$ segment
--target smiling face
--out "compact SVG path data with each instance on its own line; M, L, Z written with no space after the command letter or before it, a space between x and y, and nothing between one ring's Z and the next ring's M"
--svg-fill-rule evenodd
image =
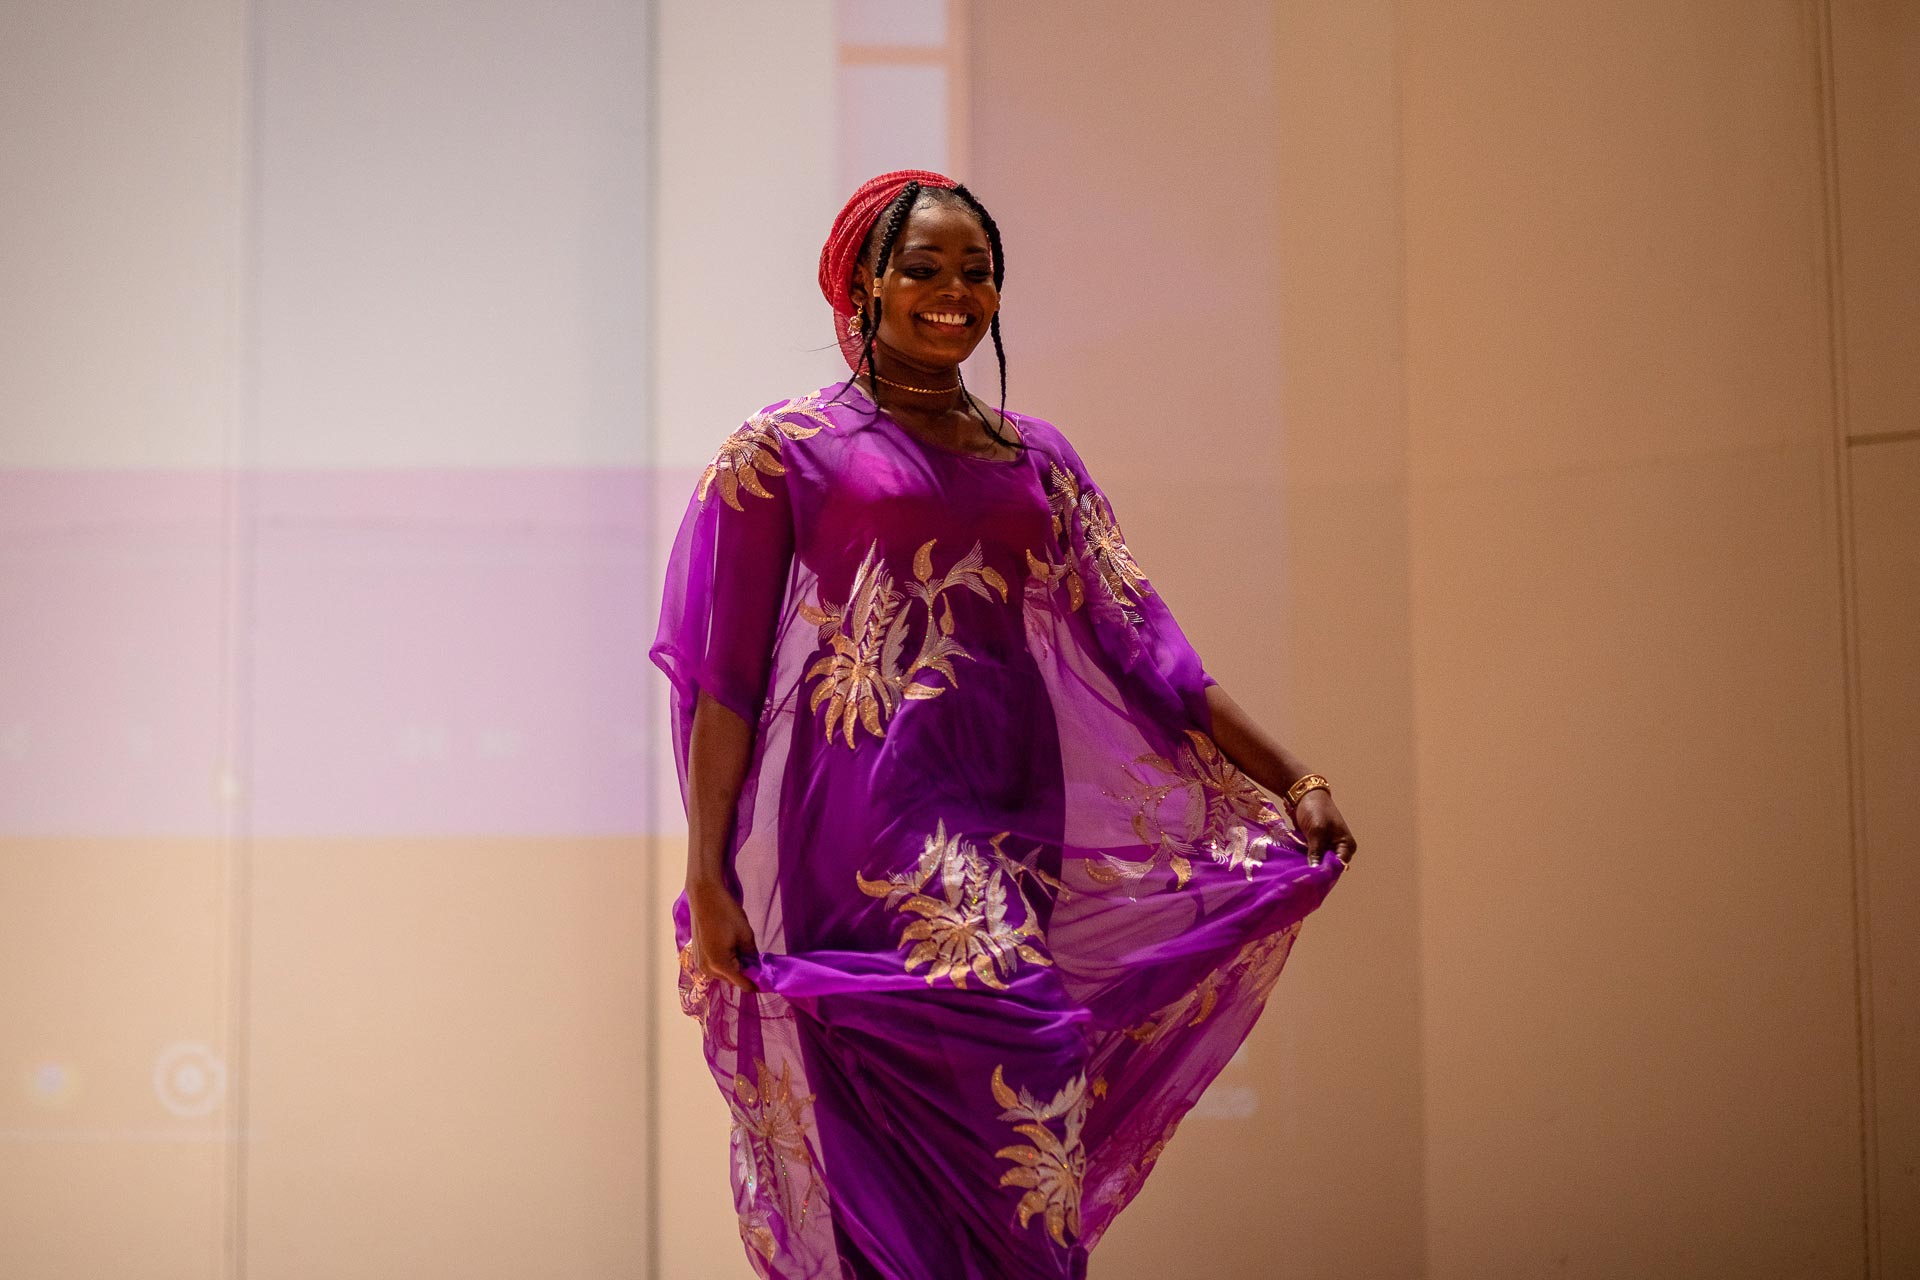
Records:
M886 272L877 285L881 319L875 346L908 366L933 371L956 367L982 340L999 305L987 235L971 211L956 202L923 198L910 212L893 245ZM874 248L856 268L850 291L856 306L871 315L872 270L882 232L876 231Z

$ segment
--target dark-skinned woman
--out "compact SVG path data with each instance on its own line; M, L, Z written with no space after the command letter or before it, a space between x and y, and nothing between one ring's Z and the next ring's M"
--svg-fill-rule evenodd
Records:
M1065 435L1045 419L1006 410L1000 307L1006 260L995 221L967 188L937 173L901 170L863 184L836 219L819 271L850 377L761 408L724 440L693 495L670 558L654 659L672 680L674 740L690 828L686 891L674 905L683 1007L701 1021L708 1064L732 1112L732 1187L746 1254L762 1276L916 1280L1084 1277L1092 1246L1137 1192L1184 1115L1250 1031L1305 920L1352 861L1357 846L1323 779L1260 729L1211 677L1127 546L1110 503ZM1001 366L999 407L967 391L959 366L989 334Z

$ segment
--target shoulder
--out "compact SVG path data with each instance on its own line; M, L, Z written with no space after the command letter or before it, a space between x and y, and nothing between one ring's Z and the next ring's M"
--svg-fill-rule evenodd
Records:
M1033 452L1080 477L1085 477L1085 465L1068 436L1052 421L1033 415L1008 409L1006 416Z
M831 384L826 387L802 392L764 404L732 429L729 439L756 441L763 446L777 451L790 442L806 440L842 424L854 408L845 399L835 402L834 397L841 384Z
M822 428L835 425L838 416L860 407L849 396L841 395L844 384L835 383L797 393L762 406L747 422L764 424L777 423L784 429L793 425L808 424Z
M1007 409L1005 415L1030 443L1036 445L1043 443L1057 447L1067 447L1065 434L1051 421L1034 414Z
M840 425L838 406L825 403L833 388L804 392L765 404L726 434L696 485L696 501L705 503L716 491L725 504L737 511L747 510L740 498L741 493L768 499L784 494L793 468L805 465L807 442Z

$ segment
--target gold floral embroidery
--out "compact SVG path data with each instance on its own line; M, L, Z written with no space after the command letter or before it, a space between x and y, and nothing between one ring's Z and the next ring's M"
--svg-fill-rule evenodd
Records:
M998 1185L1028 1188L1018 1204L1019 1226L1025 1229L1036 1215L1042 1216L1050 1238L1063 1247L1079 1233L1082 1184L1087 1162L1081 1131L1096 1090L1090 1090L1084 1073L1071 1080L1045 1105L1022 1088L1017 1092L1005 1082L1002 1066L996 1066L991 1081L993 1096L1003 1109L1001 1121L1015 1121L1014 1130L1030 1142L1000 1148L995 1157L1015 1161L1015 1167L1005 1170ZM1051 1126L1060 1121L1059 1133Z
M1216 969L1208 973L1194 989L1158 1010L1136 1025L1124 1028L1124 1034L1130 1039L1142 1044L1149 1044L1163 1038L1177 1027L1196 1027L1203 1023L1216 1007L1219 991L1225 980L1224 969Z
M1066 538L1069 521L1077 505L1080 492L1077 480L1071 472L1060 466L1058 462L1052 462L1049 467L1047 488L1054 535L1064 542Z
M1165 1123L1160 1136L1129 1164L1122 1175L1117 1200L1124 1202L1131 1199L1138 1191L1168 1145L1178 1126L1178 1118L1171 1118Z
M776 1242L769 1219L776 1211L789 1234L798 1233L814 1205L817 1188L812 1153L807 1141L808 1126L802 1111L814 1101L811 1095L795 1097L789 1064L783 1062L777 1076L763 1059L755 1059L757 1081L736 1073L729 1105L732 1113L733 1155L737 1180L745 1189L745 1205L739 1213L741 1237L765 1258L772 1258Z
M1055 462L1049 470L1049 498L1055 532L1064 545L1070 545L1068 534L1070 522L1077 518L1085 546L1098 575L1113 600L1137 623L1139 615L1131 606L1151 593L1151 586L1125 542L1106 498L1093 488L1083 490L1075 476ZM1077 580L1069 584L1070 591L1077 584Z
M818 679L809 704L811 710L827 704L823 727L830 741L839 730L849 748L855 745L856 725L878 738L902 701L932 699L958 683L953 661L972 657L953 637L955 625L950 591L963 588L991 601L996 591L1004 604L1009 598L1005 577L985 563L980 541L940 577L933 577L932 560L935 538L919 547L912 564L916 581L900 592L874 541L854 576L847 606L801 603L800 614L818 627L832 649L805 672L807 680ZM920 649L909 665L901 667L912 604L924 607L925 623ZM922 683L926 671L945 676L946 685Z
M817 391L756 415L727 436L699 481L696 495L703 503L716 484L724 503L736 510L745 511L738 494L741 490L763 498L773 497L759 477L784 475L786 470L779 453L784 440L805 440L834 425L819 406Z
M734 1011L720 993L720 984L699 969L690 943L679 951L679 969L678 990L682 1011L699 1022L703 1037L715 1049L731 1050L737 1047L733 1035Z
M763 1222L742 1220L739 1226L740 1235L744 1243L766 1261L771 1262L777 1250L775 1238L769 1226Z
M1239 981L1241 988L1257 1000L1264 1000L1275 985L1303 925L1302 920L1246 945L1236 959L1230 971Z
M1016 878L1024 873L1057 887L1059 881L1003 852L1002 843L1008 833L1002 832L990 841L991 858L956 834L949 837L941 820L926 841L917 866L885 879L870 880L856 873L857 886L870 897L884 897L886 906L919 917L904 928L899 944L916 943L903 962L909 974L924 963L929 966L925 979L930 986L947 977L957 988L966 989L969 974L995 990L1005 990L1021 959L1046 967L1053 962L1025 939L1044 939L1032 908ZM1010 888L1024 910L1020 925L1007 921ZM939 889L935 895L924 892L937 877Z
M1216 1009L1221 989L1234 982L1254 1000L1264 999L1274 985L1302 925L1298 922L1244 945L1229 962L1209 972L1191 991L1159 1009L1138 1024L1123 1029L1128 1038L1144 1046L1163 1040L1176 1029L1198 1027Z
M1191 859L1203 852L1215 863L1242 871L1250 881L1272 843L1271 835L1257 828L1281 822L1280 812L1253 781L1234 766L1208 735L1189 728L1173 759L1148 752L1122 771L1130 785L1128 795L1115 797L1133 802L1133 829L1142 844L1153 850L1147 859L1135 862L1109 854L1085 864L1090 877L1101 883L1136 882L1164 861L1174 874L1176 888L1184 888L1191 876ZM1173 805L1176 813L1170 825L1166 810Z
M693 946L691 941L678 952L680 977L678 986L682 1013L699 1018L704 1022L707 1011L707 995L713 980L700 970L693 956Z
M1040 561L1029 547L1026 553L1030 575L1048 589L1063 583L1068 591L1069 612L1078 610L1084 604L1084 586L1080 573L1069 564L1055 564Z

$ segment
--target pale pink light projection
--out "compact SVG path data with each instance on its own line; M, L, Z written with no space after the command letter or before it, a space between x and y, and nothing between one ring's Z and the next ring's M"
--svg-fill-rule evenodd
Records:
M226 478L216 472L109 472L16 470L0 472L0 762L0 835L216 835L232 786L225 750L228 683Z
M594 87L544 103L542 126L568 145L522 156L536 194L475 208L462 197L474 161L441 147L401 192L381 179L466 90L495 31L468 33L434 79L382 79L395 122L387 130L339 109L339 69L317 55L339 39L331 20L286 3L262 10L257 362L252 415L225 464L202 454L174 468L13 468L0 473L0 782L0 833L31 835L590 835L678 828L677 805L658 803L663 745L647 648L662 510L679 511L704 455L734 421L644 421L643 364L612 345L644 303L645 272L628 269L575 294L546 258L573 252L511 229L605 216L622 183L576 171L591 160L571 112L599 110ZM839 194L880 168L964 164L965 4L840 2L833 10ZM469 271L474 253L519 242L527 261L499 263L519 302L448 309L488 280ZM433 29L406 22L390 31L393 58L425 57ZM620 361L600 379L561 348L577 326L584 360ZM593 465L555 466L543 458L595 453Z
M635 470L515 470L510 471L317 473L261 477L253 584L254 829L263 834L608 835L645 829L649 754L655 735L649 679L639 663L653 624L648 476Z
M520 470L274 472L234 480L215 473L16 473L0 477L0 614L9 621L0 675L0 762L9 795L0 831L40 835L215 835L236 808L257 835L596 835L644 829L650 753L657 734L643 659L653 620L651 483L643 470ZM237 502L249 512L248 534L230 547L224 513Z

